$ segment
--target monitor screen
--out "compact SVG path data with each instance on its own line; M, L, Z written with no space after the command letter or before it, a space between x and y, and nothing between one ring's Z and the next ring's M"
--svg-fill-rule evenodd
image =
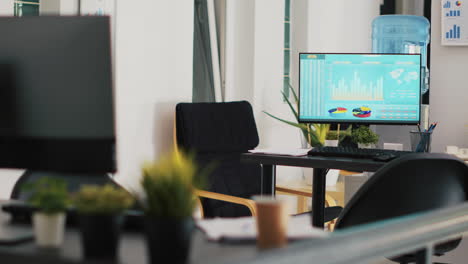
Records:
M116 170L112 71L109 17L45 17L25 17L21 18L7 17L0 18L0 35L7 36L0 41L0 167L23 168L38 170L93 172L111 172Z
M315 53L300 53L299 88L299 122L316 123L353 123L376 124L419 124L420 118L421 86L421 59L420 54L359 54Z

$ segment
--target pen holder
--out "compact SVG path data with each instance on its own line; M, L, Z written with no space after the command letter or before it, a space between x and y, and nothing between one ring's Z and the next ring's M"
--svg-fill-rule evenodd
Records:
M432 132L412 131L410 131L410 135L411 149L414 152L430 152L431 140L431 138Z

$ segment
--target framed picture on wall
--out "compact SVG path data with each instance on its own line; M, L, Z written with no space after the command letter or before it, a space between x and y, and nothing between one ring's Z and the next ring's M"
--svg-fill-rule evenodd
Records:
M442 45L449 46L468 46L468 17L466 13L468 12L468 3L463 1L451 0L441 0L441 39Z

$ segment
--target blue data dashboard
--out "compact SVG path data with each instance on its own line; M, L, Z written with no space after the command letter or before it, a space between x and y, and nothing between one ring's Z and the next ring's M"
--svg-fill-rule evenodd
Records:
M419 54L346 54L300 53L299 93L299 121L304 122L338 123L399 124L419 124L420 116L421 88L421 58Z

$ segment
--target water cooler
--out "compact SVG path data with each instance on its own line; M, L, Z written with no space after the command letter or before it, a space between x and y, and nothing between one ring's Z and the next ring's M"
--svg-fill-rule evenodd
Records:
M430 39L430 23L425 17L410 15L383 15L374 19L372 25L372 52L377 53L420 53L422 60L421 68L422 78L422 94L426 93L429 89L427 61L427 49Z
M372 23L372 52L377 53L420 53L422 61L421 67L421 94L425 94L429 89L429 72L427 66L427 52L430 39L430 22L425 17L412 15L383 15L375 18ZM380 135L381 143L399 142L403 143L405 149L409 149L409 131L416 129L413 127L406 128L399 126L376 126L376 132ZM421 127L427 126L428 120L428 105L423 105L421 109Z

